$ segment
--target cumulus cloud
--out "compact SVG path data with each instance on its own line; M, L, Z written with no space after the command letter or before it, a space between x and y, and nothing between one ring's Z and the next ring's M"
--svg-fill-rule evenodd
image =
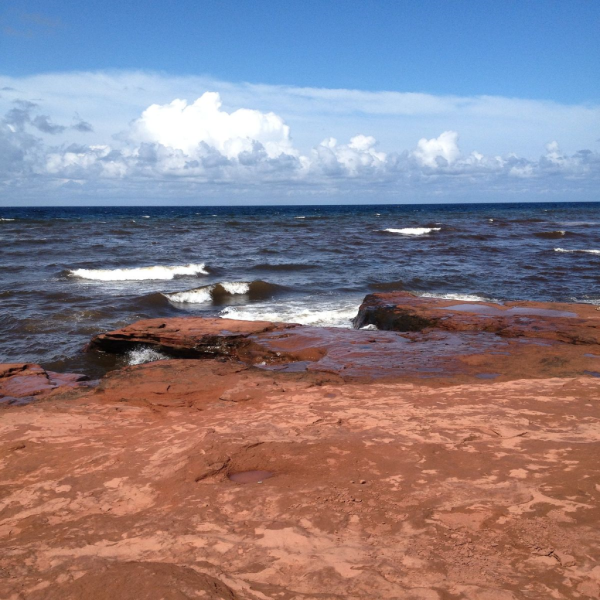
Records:
M413 154L421 165L433 168L450 165L460 156L460 151L458 147L458 133L454 131L445 131L436 138L430 139L423 138L419 140L417 147Z
M461 149L458 130L441 128L433 135L415 136L410 144L383 149L368 128L341 139L337 136L313 138L312 147L304 148L294 143L291 134L296 132L280 113L230 104L227 95L208 90L191 100L177 98L147 105L130 119L115 123L110 136L99 130L79 117L79 107L69 106L70 118L64 113L53 114L44 99L33 101L24 97L11 99L0 123L0 180L4 190L24 189L31 184L66 191L75 186L78 194L85 190L117 190L123 194L163 194L167 197L179 197L183 189L191 196L201 190L212 190L222 194L224 183L231 190L261 190L265 194L293 194L298 190L341 194L365 193L364 201L402 192L451 194L459 190L502 190L513 194L528 191L539 195L564 190L593 189L600 178L600 155L592 150L564 151L556 141L548 142L542 156L530 158L516 152L493 153Z
M282 118L271 112L267 113L242 108L229 113L221 109L222 104L220 94L213 92L206 92L191 104L184 100L177 99L166 105L154 104L146 109L134 124L132 135L143 141L157 143L191 155L195 153L202 142L215 149L228 158L237 158L242 152L253 152L255 143L260 144L269 158L276 158L282 154L296 154L290 142L289 128Z

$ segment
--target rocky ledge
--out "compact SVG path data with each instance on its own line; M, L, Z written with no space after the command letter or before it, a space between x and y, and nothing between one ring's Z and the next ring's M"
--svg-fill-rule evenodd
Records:
M8 406L0 420L0 597L15 600L94 599L179 600L196 598L238 600L288 599L501 600L597 598L600 593L600 403L599 354L594 336L600 315L591 307L520 304L491 307L503 315L456 309L456 303L388 294L366 298L359 320L377 311L377 325L394 330L320 330L293 325L193 319L146 321L94 338L90 352L121 352L147 345L173 358L112 371L95 387L55 388L50 396L23 406ZM513 308L555 310L566 314L505 313ZM403 311L427 320L424 327L407 326Z
M21 405L50 396L56 392L71 388L91 386L88 376L78 374L60 373L45 370L40 365L28 363L5 363L0 365L0 408L12 405Z
M150 347L170 357L224 358L271 370L327 373L351 380L400 379L434 383L461 382L484 378L503 380L526 378L570 377L580 375L600 377L600 314L594 306L527 302L500 304L453 301L419 297L406 292L368 295L355 318L355 326L369 330L309 327L283 323L253 322L188 317L184 318L143 320L119 330L98 335L90 343L88 350L123 354L139 347Z

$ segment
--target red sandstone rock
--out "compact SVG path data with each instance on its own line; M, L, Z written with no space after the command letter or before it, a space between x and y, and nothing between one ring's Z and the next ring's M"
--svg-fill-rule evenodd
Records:
M357 331L200 319L145 321L94 339L92 348L121 352L140 344L205 359L165 360L110 372L95 389L53 389L52 401L7 407L0 420L0 598L11 600L160 600L208 599L447 600L596 599L600 594L600 405L599 352L595 341L597 317L588 307L536 307L575 313L575 317L552 314L466 315L441 301L377 297L366 304L384 309L391 321L408 311L432 323L420 331ZM0 366L0 383L31 370L29 377L44 378L40 366Z
M511 338L521 337L546 339L577 344L600 344L600 315L595 306L579 304L528 302L508 302L501 304L486 302L464 302L453 300L420 297L407 292L393 292L367 295L354 322L358 328L373 324L380 329L397 331L418 332L436 329L448 331L483 331Z
M95 390L79 389L47 402L7 408L0 419L0 545L0 597L4 599L147 600L195 598L253 600L268 598L524 600L534 598L596 598L600 588L599 565L600 473L600 381L590 377L428 386L399 382L352 383L314 373L271 372L217 360L169 360L112 372ZM258 471L274 474L258 483L235 483L229 475ZM241 390L248 391L243 403L227 399Z
M534 303L510 303L502 306L489 303L456 304L452 301L417 297L407 293L368 295L357 318L358 325L373 324L393 331L371 331L212 319L198 317L140 321L123 329L97 336L90 344L90 349L121 353L140 345L150 346L176 357L222 357L269 369L324 372L350 379L369 379L444 380L450 377L457 383L475 378L512 379L527 377L544 378L549 377L600 376L599 358L600 314L588 305L557 305Z
M0 406L5 406L11 404L24 404L34 399L46 396L59 389L79 387L86 384L88 377L84 375L74 374L62 374L44 370L40 365L26 363L0 364Z
M220 319L185 317L186 318L152 319L139 321L122 329L95 336L88 346L87 350L99 350L114 353L120 353L140 345L149 346L178 357L210 358L220 356L230 356L238 353L248 346L248 336L281 328L285 329L294 326L280 325L259 321L239 321Z

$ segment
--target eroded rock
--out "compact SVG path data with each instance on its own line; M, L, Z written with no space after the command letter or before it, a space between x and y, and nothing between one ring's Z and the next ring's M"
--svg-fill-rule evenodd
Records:
M50 395L53 392L89 385L89 378L85 375L47 371L39 365L30 363L5 363L0 365L0 407L14 404L21 405L29 403L35 399Z

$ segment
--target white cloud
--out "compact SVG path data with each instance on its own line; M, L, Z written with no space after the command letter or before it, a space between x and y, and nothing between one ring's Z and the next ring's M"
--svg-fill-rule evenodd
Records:
M215 149L228 158L238 158L242 152L252 152L256 142L260 143L269 158L276 158L283 154L297 154L290 142L289 128L277 114L242 108L229 113L221 109L222 104L220 96L217 92L206 92L191 104L185 100L177 99L165 105L154 104L145 110L133 126L133 135L143 141L160 144L183 152L188 155L193 156L202 142Z
M78 194L88 193L100 201L108 193L130 197L197 198L199 190L217 199L227 183L229 192L244 194L253 189L260 198L299 194L362 195L362 201L396 199L399 192L406 201L434 193L450 198L467 192L482 199L484 193L545 195L568 191L570 199L594 199L600 173L600 155L592 149L600 124L600 110L596 107L569 107L530 101L483 98L449 98L390 92L377 93L343 90L322 90L215 83L213 89L206 89L206 80L168 77L138 73L128 74L84 73L18 79L1 77L0 112L0 201L10 204L30 190L32 198L45 188L57 197L75 184ZM539 139L555 118L557 134L562 132L563 118L569 125L568 147L576 136L583 142L567 152L560 135L547 135L537 147L546 149L542 156L526 155L518 141L522 131L537 127ZM478 123L487 123L478 138L446 125L461 122L469 133ZM57 83L71 82L73 92L68 95ZM504 150L507 139L515 144L509 152ZM487 135L496 129L503 130L503 136ZM484 147L472 145L479 138Z
M460 155L460 151L458 147L458 133L453 131L445 131L436 138L430 139L423 138L418 141L417 149L412 153L421 165L433 168L440 166L450 165L456 161Z

